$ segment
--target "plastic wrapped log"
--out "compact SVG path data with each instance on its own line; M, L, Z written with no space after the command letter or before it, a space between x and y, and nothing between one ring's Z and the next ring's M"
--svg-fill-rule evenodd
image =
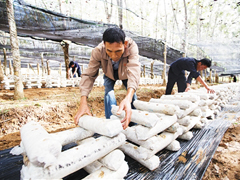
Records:
M188 140L192 139L193 135L194 134L190 131L189 131L177 137L180 139L184 140Z
M205 109L205 111L202 111L202 118L214 117L214 111L213 111L209 109ZM201 108L201 110L202 110L202 109Z
M99 160L100 164L101 163L107 168L114 171L117 171L120 167L124 161L125 156L123 152L121 150L117 149L113 151L109 153L109 154L104 157L100 159Z
M199 117L197 116L202 116L202 112L200 108L197 108L195 109L188 115L193 116Z
M204 100L200 100L199 104L197 105L201 107L203 106L207 106L207 102Z
M169 116L165 115L167 116L162 116L158 121L154 127L150 128L140 125L136 125L136 134L138 138L138 140L144 140L148 139L153 136L154 136L163 131L172 125L176 122L177 122L177 118L176 115L170 116Z
M177 132L179 127L180 127L178 122L175 123L166 129L164 130L167 132L173 133Z
M32 121L22 127L20 131L21 132L21 136L22 144L30 162L34 164L34 165L47 167L53 164L56 160L59 155L60 155L62 147L60 142L53 138L39 123Z
M176 114L178 118L179 119L183 118L188 115L194 110L198 107L198 103L193 103L191 107L185 110L181 110L176 113Z
M179 128L178 131L179 132L173 133L164 132L159 135L152 137L142 143L141 146L146 148L152 150L151 152L154 154L155 154L166 147L167 146L173 141L180 135L183 133L181 128Z
M160 162L159 157L155 156L157 155L153 155L148 159L144 160L141 158L139 158L140 155L137 146L134 145L130 143L125 143L125 144L119 147L119 149L120 149L126 154L140 163L144 166L151 170L151 171L155 169L159 166Z
M172 104L177 106L181 109L185 109L184 110L189 108L192 104L192 102L187 100L175 100L159 99L151 98L149 102L155 103L166 104Z
M136 126L131 126L133 127L129 127L124 130L123 133L126 135L127 139L128 140L136 144L140 145L144 143L146 141L140 140L138 140L136 133Z
M168 100L188 100L194 103L198 102L200 99L200 97L198 95L185 93L177 93L179 94L171 95L162 95L160 99L165 100L165 99Z
M212 103L209 107L209 109L214 110L218 107L217 106L213 104Z
M153 103L137 100L135 100L134 103L133 103L136 108L140 110L152 112L158 113L162 113L168 115L174 115L178 110L179 112L180 108L174 105L162 104L157 103Z
M184 126L183 129L184 129L183 133L186 133L187 132L195 126L196 123L197 125L198 121L199 123L201 118L200 117L190 116L191 122L188 126ZM182 126L181 124L180 127Z
M135 145L130 142L124 142L126 143L121 146L118 148L124 152L122 148L123 145L125 150L128 149L130 150L128 151L134 151L136 153L135 156L137 158L142 160L146 160L150 158L154 155L151 150L144 148L145 147Z
M179 141L175 140L169 144L165 149L172 151L178 151L181 147Z
M101 164L98 160L96 161L95 161L92 163L84 167L83 169L90 174L98 170L103 166L102 163Z
M207 105L209 106L213 104L214 102L214 100L206 100Z
M85 139L77 141L75 142L79 145L86 143L94 143L96 139L94 137L90 137Z
M77 128L74 128L67 130L55 133L49 134L52 136L60 142L62 146L67 144L81 140L91 136L95 133L92 131L87 130L80 127L75 127Z
M116 136L118 134L123 130L121 122L116 120L117 121L113 121L109 119L104 119L91 116L85 115L79 118L79 122L78 124L79 126L97 133L103 135L110 137Z
M206 92L194 90L191 90L187 92L184 92L184 94L191 94L199 96L201 100L205 100L209 99L209 96Z
M124 161L121 165L119 169L116 171L111 170L105 167L103 167L87 176L88 177L82 178L85 179L93 179L91 180L100 179L123 179L126 175L129 169L128 165L126 161Z
M146 111L142 111L133 109L132 110L131 122L132 122L143 125L148 127L152 127L156 124L159 119L157 115L154 113L150 113ZM113 114L121 118L124 118L125 116L125 111L121 111L123 112L119 115L118 116L117 112L119 108L119 106L114 106L113 104L111 111Z
M191 120L190 121L190 116L185 116L185 117L177 120L177 121L180 125L187 126L189 125Z
M109 138L105 136L102 136L96 139L94 144L91 141L62 152L57 159L54 164L46 168L39 167L32 165L27 166L23 166L21 176L22 179L59 179L64 177L80 169L102 157L120 146L125 143L126 138L124 134L121 133L116 136L112 138Z
M204 124L199 121L199 122L196 123L193 128L198 129L202 129L204 126Z
M206 118L201 118L200 121L202 123L205 125L208 123L208 119Z

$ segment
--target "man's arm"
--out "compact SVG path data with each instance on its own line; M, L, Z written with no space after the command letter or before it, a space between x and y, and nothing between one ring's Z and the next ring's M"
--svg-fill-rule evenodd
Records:
M195 79L198 81L206 88L208 93L215 93L215 91L214 90L209 88L209 86L202 80L201 76L199 76Z
M127 94L123 100L121 102L119 106L119 108L117 112L117 114L121 114L121 113L124 109L125 113L125 116L123 120L121 120L121 122L124 130L125 129L128 127L128 126L131 120L132 111L131 106L132 99L135 92L136 91L132 88L128 88L127 93Z
M82 115L86 114L92 116L92 115L87 104L87 96L82 96L80 101L80 105L76 114L74 118L74 122L77 126L78 124L79 119Z
M77 70L77 68L75 68L75 70L73 74L73 76L76 74Z

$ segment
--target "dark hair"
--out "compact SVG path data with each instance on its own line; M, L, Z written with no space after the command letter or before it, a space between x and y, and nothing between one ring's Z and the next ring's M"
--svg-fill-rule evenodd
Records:
M122 42L124 45L125 39L125 34L123 30L117 27L112 27L114 28L110 28L106 29L104 33L103 34L103 39L104 43L107 42L112 43L116 42L118 43Z
M210 60L206 58L202 59L200 61L202 65L206 65L207 67L211 67L211 62L212 64L211 60Z
M69 64L69 66L75 65L74 64L74 62L72 60Z

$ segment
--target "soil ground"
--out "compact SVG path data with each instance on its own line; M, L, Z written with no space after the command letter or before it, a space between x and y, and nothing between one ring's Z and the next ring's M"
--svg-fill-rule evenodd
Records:
M79 105L80 95L79 87L69 87L65 88L56 88L24 89L25 99L13 101L13 90L0 90L0 150L10 148L19 145L21 139L20 136L20 130L23 125L32 120L36 120L50 133L64 130L75 127L73 119ZM240 132L240 119L238 119L227 131L224 136L212 159L212 160L203 178L204 180L213 179L211 180L226 179L240 179L240 136L238 132ZM104 94L104 87L94 87L88 99L88 104L93 115L97 117L105 117L104 110L104 104L103 100ZM140 86L137 92L138 99L145 101L148 101L152 98L160 98L165 92L165 87L158 85L152 85L150 86ZM126 93L126 90L122 90L120 86L116 86L115 89L115 94L118 105L124 97Z

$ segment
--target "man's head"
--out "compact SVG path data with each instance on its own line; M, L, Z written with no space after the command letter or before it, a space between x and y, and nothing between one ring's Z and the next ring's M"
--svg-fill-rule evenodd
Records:
M127 41L125 41L125 34L123 30L119 28L115 27L114 28L110 28L106 29L104 33L103 34L103 40L106 48L106 52L111 59L116 62L120 60L121 57L124 52L124 50L127 46Z
M74 62L72 61L69 63L70 67L74 67Z
M197 71L205 70L206 68L211 67L211 60L210 60L206 58L205 58L203 59L202 59L198 62L197 67Z

